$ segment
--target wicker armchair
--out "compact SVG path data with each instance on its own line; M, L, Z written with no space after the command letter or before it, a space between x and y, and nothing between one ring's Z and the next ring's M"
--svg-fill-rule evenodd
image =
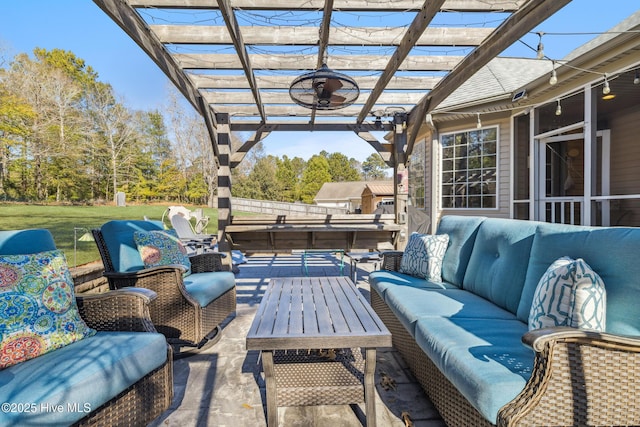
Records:
M104 276L108 279L110 289L119 289L132 286L153 290L158 296L150 306L150 315L156 329L167 337L168 341L177 349L184 348L201 348L206 344L210 345L219 339L219 325L236 309L236 295L235 282L232 273L224 271L220 253L207 253L190 256L191 274L188 278L184 278L184 267L176 265L170 265L147 268L143 265L133 240L134 230L161 230L157 224L147 221L111 221L92 231L105 268ZM184 281L200 280L199 289L203 288L202 280L208 281L203 285L217 286L215 282L222 278L228 284L231 279L233 286L205 304ZM119 231L113 233L113 226ZM122 260L126 257L130 259L126 262Z
M165 341L166 361L109 400L89 412L73 425L112 426L136 426L147 425L169 408L173 397L173 364L172 349ZM97 294L75 295L79 314L88 326L98 331L97 335L90 339L96 339L102 331L119 332L157 332L150 318L149 305L157 294L147 289L124 289ZM51 234L47 229L20 230L0 231L0 255L32 254L57 249ZM20 364L34 363L45 367L46 370L55 370L57 365L53 366L51 360L46 358L51 354L46 354ZM17 420L19 424L33 424L33 414L29 414L25 410L24 417ZM81 359L88 353L86 347L74 347L74 354ZM3 383L2 398L7 402L12 398L7 393L8 383ZM19 382L15 387L28 391L30 386L29 382ZM41 417L36 419L35 424L52 424L51 420ZM58 387L65 387L64 374L60 374ZM7 372L14 368L12 365L3 371ZM64 350L55 349L53 353ZM40 395L36 391L32 396ZM55 385L47 384L53 389Z
M167 345L167 363L144 377L114 398L92 412L76 425L133 426L147 425L168 409L173 398L173 360L171 347ZM81 316L88 326L99 331L121 331L156 332L150 317L149 310L150 303L156 296L154 292L144 289L121 289L100 294L84 295L77 295L76 299Z

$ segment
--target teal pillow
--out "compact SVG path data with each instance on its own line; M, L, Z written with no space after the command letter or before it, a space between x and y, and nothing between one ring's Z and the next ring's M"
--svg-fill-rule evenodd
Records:
M189 274L191 270L191 264L186 249L179 239L163 231L134 231L134 240L144 264L147 268L164 265L175 264L183 265L187 269L185 274Z
M405 274L426 279L430 281L438 282L442 282L442 264L444 256L448 246L449 238L448 234L430 235L421 234L413 232L410 236L402 257L399 272Z
M0 255L0 369L31 359L95 334L96 331L88 327L80 316L75 299L74 283L62 251L56 249L39 253L19 255Z
M568 257L562 257L552 263L540 280L534 294L533 301L528 321L529 330L547 327L566 326L600 331L604 331L606 326L606 292L604 284L599 275L581 258L575 260Z

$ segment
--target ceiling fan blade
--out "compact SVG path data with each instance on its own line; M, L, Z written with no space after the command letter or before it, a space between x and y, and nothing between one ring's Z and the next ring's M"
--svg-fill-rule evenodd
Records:
M343 104L346 99L347 98L339 95L332 95L330 99L330 102L331 106L338 106Z
M339 79L332 78L328 78L325 83L324 86L324 91L326 91L332 94L334 92L338 90L343 87L343 82Z

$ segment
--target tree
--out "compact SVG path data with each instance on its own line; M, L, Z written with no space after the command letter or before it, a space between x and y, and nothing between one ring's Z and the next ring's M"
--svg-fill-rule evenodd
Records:
M276 158L276 177L278 184L281 189L280 201L289 202L294 202L300 200L300 192L302 173L305 164L304 160L298 157L290 160L288 156L284 155L282 159Z
M357 169L352 166L354 159L350 159L342 153L336 152L328 155L327 158L329 166L329 171L331 175L331 182L356 181L360 181L360 175Z
M314 155L309 160L303 174L301 194L302 201L306 203L313 203L313 199L316 195L321 187L326 182L331 182L331 175L329 171L329 164L326 158L321 155Z
M382 158L379 153L374 153L367 157L367 158L362 164L363 175L365 180L377 180L386 178L386 174L385 170L389 168L388 167Z

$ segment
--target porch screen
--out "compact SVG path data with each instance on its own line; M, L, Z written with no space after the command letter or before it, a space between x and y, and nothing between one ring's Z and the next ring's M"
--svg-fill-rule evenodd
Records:
M442 157L442 208L460 208L465 209L496 208L496 178L497 138L498 130L497 126L469 131L441 135Z

